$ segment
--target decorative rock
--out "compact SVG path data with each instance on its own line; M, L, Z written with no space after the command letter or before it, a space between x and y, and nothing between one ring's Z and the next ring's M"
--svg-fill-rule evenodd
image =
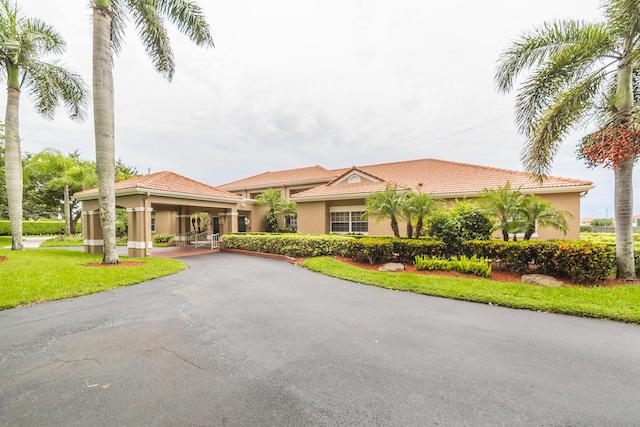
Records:
M390 272L397 271L402 271L406 269L404 264L400 263L387 263L377 269L380 271L392 271Z
M523 283L525 283L543 286L552 287L560 287L564 286L564 283L551 276L539 274L531 274L527 275L522 275L521 279Z

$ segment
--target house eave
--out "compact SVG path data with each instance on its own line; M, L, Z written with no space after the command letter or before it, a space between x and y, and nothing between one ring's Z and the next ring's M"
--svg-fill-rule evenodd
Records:
M294 186L314 184L325 184L332 181L334 177L329 178L307 180L295 181L279 182L275 183L246 186L229 187L225 186L217 187L229 192L251 190L270 188L292 187Z
M525 188L521 189L522 194L548 194L571 193L585 193L596 187L593 183L588 185L572 186L561 187ZM295 202L311 202L322 201L345 200L357 198L365 198L374 192L369 192L365 193L355 193L336 195L300 197L290 199ZM478 197L483 193L480 191L472 191L468 192L433 193L426 193L433 197L445 199L466 198L474 198Z
M242 197L234 198L229 197L229 198L214 196L202 195L187 193L159 190L155 190L138 187L134 188L129 188L120 190L116 190L115 195L117 197L136 195L143 195L148 194L152 196L158 196L178 198L214 202L233 203L238 204L243 202ZM72 196L77 200L82 201L98 199L98 192L86 194L76 195Z

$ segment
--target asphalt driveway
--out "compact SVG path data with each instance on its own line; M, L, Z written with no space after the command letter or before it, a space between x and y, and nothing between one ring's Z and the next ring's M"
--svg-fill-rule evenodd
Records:
M245 426L372 425L406 426L449 425L623 426L640 424L640 326L517 310L391 291L328 278L279 261L220 253L184 258L190 268L178 274L134 286L94 295L0 312L0 425L18 426L89 425Z

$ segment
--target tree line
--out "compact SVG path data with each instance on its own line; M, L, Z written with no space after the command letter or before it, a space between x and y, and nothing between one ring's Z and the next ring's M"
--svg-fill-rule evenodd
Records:
M80 203L71 197L74 193L97 187L97 174L95 161L86 160L81 157L78 151L67 154L55 149L46 149L37 153L24 152L22 156L22 164L23 176L22 191L23 201L22 207L23 217L30 220L63 218L65 222L65 235L74 233L81 214ZM10 219L7 201L7 192L4 183L5 172L4 159L4 145L0 143L0 219ZM140 175L135 167L127 165L119 158L116 164L116 182Z

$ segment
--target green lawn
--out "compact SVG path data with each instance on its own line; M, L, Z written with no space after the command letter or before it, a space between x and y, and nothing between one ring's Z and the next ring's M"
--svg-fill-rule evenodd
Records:
M366 270L326 257L306 259L301 265L309 269L326 275L359 283L397 290L462 300L498 305L508 307L607 319L640 324L640 286L592 287L569 286L560 288L552 288L514 283L505 283L482 279L464 279L430 276L407 273L390 273Z
M122 262L136 261L145 263L139 266L124 266L90 267L84 264L100 263L103 255L95 254L88 254L78 251L58 249L29 249L22 251L15 251L0 249L0 257L7 258L0 263L0 310L17 306L84 295L139 283L178 272L188 267L183 262L172 259L146 258L121 258Z

